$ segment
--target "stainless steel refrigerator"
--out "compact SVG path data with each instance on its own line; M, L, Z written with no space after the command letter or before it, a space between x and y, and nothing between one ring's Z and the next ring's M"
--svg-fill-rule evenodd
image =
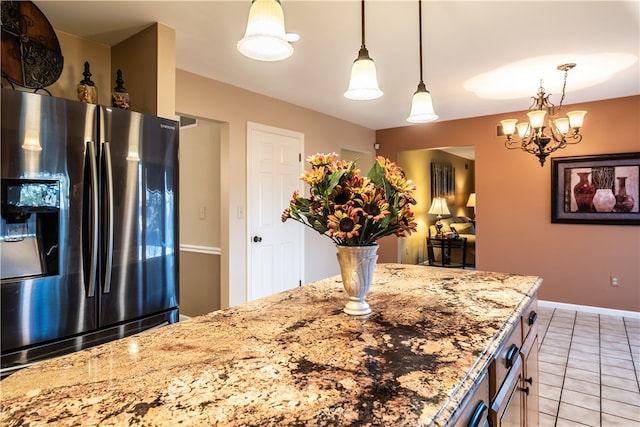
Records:
M0 245L1 360L3 376L28 364L136 333L145 329L176 322L178 318L178 122L133 112L3 88L1 100L1 173L2 211Z

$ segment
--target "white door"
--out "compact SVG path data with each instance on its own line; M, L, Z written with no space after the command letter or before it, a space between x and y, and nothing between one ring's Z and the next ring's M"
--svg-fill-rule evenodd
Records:
M303 169L302 157L304 134L249 122L247 128L248 154L248 237L248 282L247 297L248 301L300 286L303 282L303 225L291 220L282 224L281 217L282 213L289 204L293 191L297 189L302 192L304 183L298 179Z

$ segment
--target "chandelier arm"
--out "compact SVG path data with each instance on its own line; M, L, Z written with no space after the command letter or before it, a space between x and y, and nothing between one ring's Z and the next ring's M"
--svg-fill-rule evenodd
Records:
M569 145L570 144L577 144L581 142L582 140L582 135L579 133L573 133L569 138L575 141L572 141L565 139L565 144Z
M507 139L504 144L506 148L512 150L517 149L521 149L521 145L525 142L522 139L518 140L513 139L511 136L508 136Z
M532 140L528 140L530 141L523 141L521 148L522 150L531 154L536 155L540 152L539 146Z
M553 127L550 127L551 135L554 141L562 145L565 143L565 136L561 134L559 134L553 130Z

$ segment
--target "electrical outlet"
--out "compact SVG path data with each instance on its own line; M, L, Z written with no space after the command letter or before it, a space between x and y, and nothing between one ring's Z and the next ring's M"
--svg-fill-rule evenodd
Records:
M206 206L201 206L199 209L199 219L203 220L206 219Z
M610 286L615 287L619 287L620 285L619 278L616 276L610 276Z

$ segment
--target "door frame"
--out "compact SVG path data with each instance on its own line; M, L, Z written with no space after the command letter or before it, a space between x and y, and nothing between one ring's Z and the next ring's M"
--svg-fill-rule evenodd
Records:
M272 133L298 139L300 143L299 147L300 151L299 173L301 174L304 169L304 133L271 126L249 121L247 121L246 136L247 149L246 154L247 185L246 198L245 232L246 240L246 262L245 301L249 301L250 292L252 277L251 271L252 265L252 229L251 231L253 209L252 202L252 196L253 192L251 175L252 167L251 160L254 147L254 142L251 137L253 130ZM301 284L305 284L305 229L300 234L300 241L302 249L298 258ZM287 206L281 206L282 212Z

